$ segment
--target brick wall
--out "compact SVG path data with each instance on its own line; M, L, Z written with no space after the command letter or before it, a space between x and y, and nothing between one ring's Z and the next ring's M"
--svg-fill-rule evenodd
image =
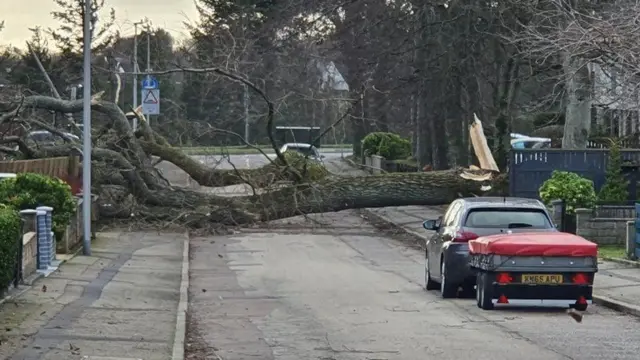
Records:
M584 237L584 238L602 245L609 245L613 244L624 245L626 241L627 231L627 221L635 219L623 218L598 218L592 209L577 209L576 212L577 235Z

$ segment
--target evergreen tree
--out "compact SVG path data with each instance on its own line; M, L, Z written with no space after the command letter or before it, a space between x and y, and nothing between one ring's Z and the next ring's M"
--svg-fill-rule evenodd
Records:
M63 84L55 84L65 89L68 85L75 84L82 80L83 73L82 60L83 49L85 40L83 31L84 27L85 0L53 0L60 9L51 13L54 19L58 20L60 24L57 29L48 29L48 33L55 43L60 52L54 73L58 77L63 80ZM92 54L97 55L102 53L112 45L117 33L111 30L115 20L115 12L112 8L108 10L108 17L100 22L100 15L106 6L104 0L96 0L91 3L90 29ZM92 73L92 79L93 87L106 90L109 83L107 79L99 78L97 73Z
M64 54L82 54L84 43L84 16L85 0L53 0L61 9L51 13L54 19L58 20L62 24L55 30L49 28L49 33L59 49ZM110 9L108 18L99 24L99 14L104 8L105 4L104 0L91 1L91 22L90 26L92 51L96 53L103 51L113 43L115 36L111 29L115 21L115 12L113 8Z
M611 145L609 151L609 156L605 183L600 190L598 196L598 201L609 202L622 202L627 201L629 196L628 189L629 184L622 173L622 158L620 150L620 143L615 140L611 140Z
M48 85L31 52L28 49L20 52L20 63L12 71L9 78L15 84L19 84L24 86L37 94L48 95L52 95L51 90ZM27 46L37 55L45 70L53 68L53 61L52 56L49 50L48 43L40 27L36 27L29 29L32 34ZM52 78L52 81L56 82L56 78Z

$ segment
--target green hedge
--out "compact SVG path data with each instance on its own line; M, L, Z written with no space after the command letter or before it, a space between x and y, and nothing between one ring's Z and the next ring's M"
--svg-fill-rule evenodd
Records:
M383 157L387 160L392 160L405 159L411 156L411 144L409 140L403 138L397 134L386 132L373 132L364 137L362 141L362 149L364 156L378 155Z
M18 241L21 241L22 223L18 212L12 207L0 203L0 295L13 279L19 247Z
M4 203L13 207L18 210L33 209L39 206L48 206L53 208L53 230L57 239L62 236L71 218L75 214L77 207L77 202L72 193L69 185L61 180L44 175L32 173L19 173L16 178L6 179L0 182L0 197Z

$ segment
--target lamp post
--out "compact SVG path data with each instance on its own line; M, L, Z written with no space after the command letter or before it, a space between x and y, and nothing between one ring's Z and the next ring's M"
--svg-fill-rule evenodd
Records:
M83 187L83 251L84 255L91 256L91 149L91 66L91 17L92 13L91 8L91 0L86 0L85 3L83 27L84 48L83 81L83 165L82 169Z

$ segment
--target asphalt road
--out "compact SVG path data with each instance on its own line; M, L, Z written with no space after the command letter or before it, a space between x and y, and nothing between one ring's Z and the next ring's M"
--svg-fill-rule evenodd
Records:
M228 159L217 155L197 155L192 157L208 165L223 169L231 169L233 168L230 163L233 163L236 168L253 168L262 166L268 163L268 161L262 154L249 154L245 155L230 155ZM326 157L322 161L329 161L337 159L343 156L347 156L352 154L351 149L345 149L341 151L338 149L332 149L329 151L323 151L321 148L320 153ZM273 159L275 158L275 154L271 153L266 154Z
M474 299L442 300L437 293L423 290L423 253L386 237L349 211L312 217L313 221L298 219L283 221L269 230L257 230L226 237L192 239L190 307L203 341L223 359L343 359L347 360L384 359L492 359L546 360L565 359L638 359L640 330L637 319L593 305L587 311L582 323L577 323L561 309L519 309L484 311L477 308Z

